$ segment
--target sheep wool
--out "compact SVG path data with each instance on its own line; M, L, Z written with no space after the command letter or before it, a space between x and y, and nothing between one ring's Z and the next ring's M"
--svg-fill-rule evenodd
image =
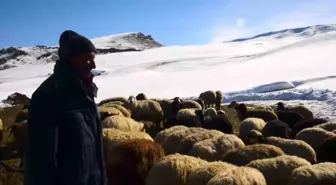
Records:
M262 132L263 128L265 127L266 123L263 119L257 118L246 118L246 119L242 121L240 126L239 129L239 137L243 140L245 144L249 144L249 135L251 130L255 130L261 132Z
M197 102L193 100L183 100L181 104L181 109L186 109L190 108L197 109L202 109L202 106Z
M214 118L216 118L217 114L217 113L216 109L212 108L208 108L207 110L206 108L204 115L207 116L208 116L213 119Z
M130 139L128 140L124 140L116 146L110 154L113 156L108 156L110 162L106 164L107 175L109 184L110 185L130 184L145 185L145 179L151 167L160 159L164 156L164 151L160 145L152 141L144 139Z
M323 123L325 124L321 124L314 127L315 128L321 128L327 131L332 132L336 129L336 123Z
M256 169L251 168L247 167L237 167L224 172L220 173L215 176L209 181L207 185L267 185L266 182L265 178L261 172Z
M220 110L222 101L223 101L223 96L224 98L223 92L219 90L218 90L215 92L216 96L216 109L219 110Z
M192 149L189 151L188 155L190 155L196 157L200 157L200 158L208 161L212 161L223 160L224 157L226 153L234 149L242 148L245 146L242 140L236 136L232 134L224 134L224 135L201 141L193 145Z
M209 164L202 166L193 171L192 171L187 180L187 181L186 185L207 185L207 184L209 181L211 179L219 173L221 173L236 167L236 166L233 165L228 163L217 161L213 162L209 162Z
M262 172L266 180L267 184L268 185L282 185L287 184L291 176L293 170L299 167L304 166L311 165L307 160L300 158L296 156L284 155L273 158L263 159L253 161L246 165L249 167L254 168Z
M159 160L149 171L148 175L146 179L146 185L186 185L189 175L198 168L209 163L205 161L191 156L176 154L172 154L164 157Z
M225 134L216 130L207 130L203 132L199 132L186 136L181 142L181 147L179 153L184 154L188 154L190 150L193 146L195 144L198 142L208 139L215 138L213 137L218 137L223 135Z
M166 155L177 153L181 150L182 146L181 147L181 142L183 139L191 134L198 133L206 131L206 129L193 127L191 128L174 132L171 134L163 141L162 146L164 150Z
M123 115L119 110L113 107L99 107L98 110L99 108L100 115L100 119L103 120L108 117L110 116Z
M324 162L326 163L321 163L312 165L308 165L297 168L292 172L288 185L317 185L315 184L324 185L329 185L336 184L336 163Z
M140 122L138 122L130 118L129 118L122 116L116 115L118 116L110 116L106 118L102 121L102 124L104 128L113 128L118 129L122 131L143 131L144 127L144 124Z
M110 103L102 105L102 107L112 107L120 111L122 114L123 115L126 117L130 118L131 116L131 112L128 110L122 105L120 105L112 103Z
M206 91L202 93L199 95L199 99L202 99L204 102L206 108L210 107L210 106L215 104L216 100L216 93L214 91L210 90L209 90L207 91Z
M118 101L125 103L127 102L127 99L123 97L112 97L114 98L109 98L101 101L98 105L100 106L107 103L111 102Z
M223 160L226 162L239 166L244 166L251 162L252 161L260 159L264 159L276 157L283 155L284 155L284 153L281 149L277 147L272 145L262 144L257 144L253 145L250 145L243 148L232 150L228 152L225 156Z
M167 129L165 129L163 130L158 133L157 134L154 139L155 141L156 142L162 144L165 139L175 132L181 130L185 130L190 128L187 127L182 125L179 125L171 127Z
M304 141L310 145L315 151L322 145L325 140L335 136L335 134L331 132L329 132L321 128L308 128L301 131L296 135L295 139L301 140Z

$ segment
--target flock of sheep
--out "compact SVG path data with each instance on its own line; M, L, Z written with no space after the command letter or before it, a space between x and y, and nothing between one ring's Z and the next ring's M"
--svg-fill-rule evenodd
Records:
M234 110L239 121L238 130L234 129L234 124L229 116L222 108L223 94L219 91L207 91L200 94L199 98L194 100L184 100L177 97L170 99L148 99L143 93L127 98L120 97L112 98L101 101L98 106L103 126L104 144L104 153L109 185L262 185L336 185L336 124L320 118L315 118L313 112L303 106L287 107L281 102L274 106L250 106L243 103L231 102L228 108ZM27 132L27 113L26 109L19 113L15 122L10 128L14 137L13 148L18 151L19 155L23 156Z

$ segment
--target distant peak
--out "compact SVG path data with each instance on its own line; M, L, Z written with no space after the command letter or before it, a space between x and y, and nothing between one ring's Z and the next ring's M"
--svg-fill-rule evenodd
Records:
M251 37L245 38L240 38L229 41L230 42L239 42L256 39L261 38L267 38L280 39L288 37L302 37L306 38L314 36L318 34L321 34L333 31L336 31L336 24L331 24L327 25L316 25L303 27L286 29L277 31L273 31L256 35Z

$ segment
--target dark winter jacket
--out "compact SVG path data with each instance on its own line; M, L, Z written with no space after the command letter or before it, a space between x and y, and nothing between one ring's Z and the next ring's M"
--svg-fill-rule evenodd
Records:
M92 95L85 93L84 87L74 73L72 68L65 63L58 62L55 67L54 73L39 86L37 90L33 93L29 109L28 120L29 137L28 141L25 165L25 185L107 185L106 179L105 164L103 155L102 134L102 129L99 118L97 108Z

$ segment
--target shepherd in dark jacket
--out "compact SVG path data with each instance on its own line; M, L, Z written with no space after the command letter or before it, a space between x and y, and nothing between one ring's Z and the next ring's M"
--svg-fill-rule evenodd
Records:
M54 73L39 86L32 96L29 108L28 121L29 136L26 156L25 161L25 185L107 185L106 179L105 164L103 156L102 133L102 129L96 105L94 99L96 96L97 88L93 82L93 75L90 70L95 68L95 63L94 61L96 50L90 40L72 31L69 30L62 33L59 43L60 46L58 52L60 58L56 63L54 69Z

